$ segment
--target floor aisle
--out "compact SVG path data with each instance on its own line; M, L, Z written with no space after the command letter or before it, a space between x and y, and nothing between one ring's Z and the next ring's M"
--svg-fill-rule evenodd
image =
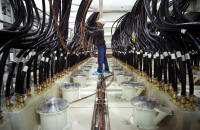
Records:
M132 130L137 129L132 125L131 124L131 119L132 107L129 101L126 101L121 98L121 87L114 81L111 85L107 90L109 113L111 129L114 130ZM69 116L71 123L71 130L90 130L91 128L91 124L93 112L94 102L95 96L90 97L90 98L77 103L74 103L71 107L70 105ZM90 94L96 90L97 84L97 76L91 76L86 82L86 88L82 88L80 91L80 97L86 96ZM111 61L113 59L108 59L110 68L113 65ZM94 71L97 69L97 65L95 63L92 71ZM109 78L106 83L110 83L111 78Z
M122 95L122 87L118 84L119 80L114 79L114 80L110 86L106 89L106 95L108 104L109 114L110 126L111 130L141 130L135 125L132 114L133 112L133 108L130 101L125 100L122 96L126 97L128 95ZM88 98L72 104L71 103L68 109L68 123L64 129L62 130L91 130L92 119L95 100L96 95L95 95ZM91 67L90 70L89 78L85 81L87 86L79 88L79 99L94 93L96 91L97 85L98 76L94 76L93 77L92 72L97 70L97 66L96 62L93 62ZM173 127L173 122L166 124L167 120L163 121L164 124L159 125L159 130L167 130L172 127ZM129 74L131 78L138 78L133 76L133 73L131 74L131 71L126 69L126 67L119 67L123 69L118 72L120 73L124 73ZM113 70L112 67L116 66L115 60L111 59L108 59L110 70ZM106 84L109 84L112 79L112 77L111 77L106 80ZM114 69L114 77L115 77L117 73L117 69ZM86 64L81 66L84 66L91 65L91 63L84 63ZM139 82L144 82L144 79L140 79ZM84 68L80 66L79 68L80 70ZM80 73L80 72L76 70L77 71L73 73ZM121 80L125 81L129 78ZM145 92L143 95L147 94L145 90ZM106 77L109 74L105 74ZM120 79L122 77L116 77ZM120 66L118 63L118 67ZM41 130L41 128L37 130ZM136 79L133 81L138 80Z

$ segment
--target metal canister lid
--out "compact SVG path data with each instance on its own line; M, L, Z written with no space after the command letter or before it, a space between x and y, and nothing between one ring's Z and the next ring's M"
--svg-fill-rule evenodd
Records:
M113 65L112 68L121 68L119 66L115 65Z
M126 75L122 73L118 73L115 75L120 76L124 76Z
M128 74L125 73L124 76L128 77L132 77L132 75Z
M158 99L150 97L144 96L138 96L131 99L131 101L132 105L138 107L142 108L143 109L147 109L151 110L155 108L156 107L158 107L159 101Z
M92 68L92 66L90 65L86 65L88 66L83 66L83 68Z
M78 74L74 75L74 77L86 77L86 75L82 74Z
M144 86L139 86L142 85L138 82L128 81L124 81L126 82L122 82L121 85L127 87L140 87L144 88Z
M122 71L122 69L120 68L116 68L112 70L116 71Z
M132 77L132 75L127 74L123 72L115 74L118 76L131 77Z
M79 73L83 72L83 70L78 70Z
M80 86L80 84L78 83L72 83L64 82L64 88L68 89L75 88L79 88Z
M172 110L166 107L156 107L155 110L160 113L164 113L168 115L172 115Z
M88 63L87 66L92 66L94 64L92 63Z
M54 113L62 111L66 109L69 105L68 101L64 99L60 98L50 97L52 98L49 98L46 100L40 103L38 107L37 108L37 112L40 113Z
M91 70L87 68L88 69L83 69L83 71L89 72Z

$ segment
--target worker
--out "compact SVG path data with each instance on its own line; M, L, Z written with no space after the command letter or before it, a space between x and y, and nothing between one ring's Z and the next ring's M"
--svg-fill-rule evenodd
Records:
M106 47L104 37L104 31L103 27L104 25L104 21L103 19L99 19L96 23L96 26L98 27L92 27L86 26L87 32L94 37L94 42L97 47L98 51L98 67L97 71L93 72L93 75L99 75L103 73L110 73L108 64L106 54ZM105 65L105 69L103 71L103 64Z

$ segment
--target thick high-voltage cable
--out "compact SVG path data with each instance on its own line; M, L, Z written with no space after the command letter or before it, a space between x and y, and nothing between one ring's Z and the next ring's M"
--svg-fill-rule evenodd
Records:
M131 11L126 14L115 21L111 30L111 32L116 24L116 29L112 36L112 47L114 56L129 64L141 72L143 72L149 77L151 81L154 80L159 82L159 86L166 90L167 90L172 86L174 90L174 95L177 95L178 91L177 87L178 79L181 84L181 95L183 99L186 95L186 83L187 85L186 75L188 75L189 83L189 94L192 98L194 91L194 87L192 70L192 66L191 62L196 64L198 67L200 46L199 35L199 19L196 17L190 17L187 9L191 6L190 5L191 1L187 0L186 1L182 0L162 0L159 2L156 0L137 0L134 5ZM130 59L133 59L133 62L129 62ZM124 58L128 56L130 58Z

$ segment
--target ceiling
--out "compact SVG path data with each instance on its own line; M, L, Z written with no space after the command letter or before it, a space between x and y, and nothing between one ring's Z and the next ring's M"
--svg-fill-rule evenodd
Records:
M134 4L136 0L103 0L103 11L110 11L114 10L123 11L123 10L127 11L131 9ZM80 4L82 0L72 0L72 10L76 10L78 9L77 6L80 5ZM93 0L91 6L92 9L98 10L99 4L99 0ZM41 0L35 0L36 4L37 4L38 8L42 9L42 4ZM49 9L49 7L47 3L48 3L48 0L44 0L46 1L46 7L48 11Z
M107 26L113 25L111 24L121 16L132 9L132 7L134 4L136 0L103 0L103 18L106 22L107 20ZM77 11L82 0L72 0L72 4L70 16L70 26L73 28ZM87 17L91 15L92 13L92 12L100 10L99 9L99 0L93 0L88 13L87 12ZM38 7L38 8L42 9L42 4L41 0L35 0L36 4ZM46 10L49 11L49 7L48 0L45 0L46 4Z
M136 0L103 0L103 11L110 11L117 10L121 11L126 10L126 11L131 9ZM93 0L91 6L93 8L98 9L99 5L99 0ZM74 0L73 3L76 3L78 4L82 1L80 0Z

